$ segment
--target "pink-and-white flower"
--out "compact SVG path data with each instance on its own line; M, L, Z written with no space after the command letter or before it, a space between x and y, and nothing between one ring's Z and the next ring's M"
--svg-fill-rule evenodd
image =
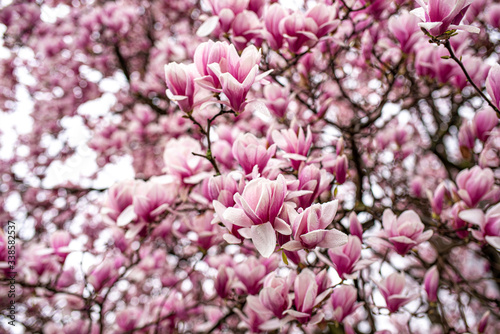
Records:
M280 131L276 130L272 132L272 137L273 141L277 144L279 148L285 152L282 158L286 158L290 159L292 166L295 170L298 170L301 162L307 160L308 153L310 148L312 144L312 134L310 128L311 127L307 127L307 131L305 135L302 128L299 128L298 133L292 129L285 129Z
M398 217L389 209L384 210L382 222L384 230L389 241L392 243L392 247L398 254L403 255L407 253L410 249L423 242L428 240L432 236L433 232L430 230L424 232L424 225L421 221L420 217L412 210L408 210L404 212Z
M499 203L489 209L488 209L486 213L479 209L472 209L461 211L459 214L459 218L474 225L478 225L480 229L479 231L475 230L472 231L473 236L478 240L485 241L494 247L500 250L500 203Z
M458 188L458 195L465 203L470 208L476 207L483 198L491 191L495 181L494 175L491 169L487 168L483 169L476 165L475 167L461 171L456 177L456 181Z
M429 303L430 302L436 302L437 300L437 295L439 284L439 273L437 267L438 266L432 266L426 273L424 277L424 288L427 294Z
M289 241L283 245L284 250L293 251L303 249L312 249L318 247L331 248L341 246L347 243L347 235L335 229L325 229L333 222L338 206L338 200L334 200L326 203L313 205L302 212L293 220L293 236L294 240Z
M273 157L276 151L276 145L274 144L268 147L262 142L257 139L252 133L247 133L244 135L239 137L233 144L232 151L234 157L242 167L246 175L252 173L254 166L258 166L258 172L262 173L270 158Z
M333 290L330 300L333 311L333 320L334 320L340 323L349 315L353 313L356 309L362 305L362 303L357 303L357 290L354 286L348 285L341 285Z
M459 29L468 31L474 33L478 33L480 32L479 28L468 25L460 25L461 22L468 8L471 4L473 0L430 0L426 2L423 0L415 0L421 7L411 11L411 13L415 15L423 21L419 25L420 27L425 29L433 36L442 36L446 31Z
M395 272L390 275L385 279L381 282L375 283L378 287L380 291L386 302L387 307L390 312L397 312L401 306L403 306L417 297L417 295L408 295L403 291L406 283L404 274Z

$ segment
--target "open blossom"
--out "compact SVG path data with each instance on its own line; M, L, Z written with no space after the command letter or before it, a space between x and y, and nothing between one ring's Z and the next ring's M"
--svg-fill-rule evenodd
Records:
M294 240L290 241L283 245L284 250L295 251L301 249L312 249L316 247L332 248L340 246L346 243L348 239L345 234L335 229L325 230L332 223L337 211L338 203L338 199L327 203L313 205L302 212L293 220L293 234Z
M481 231L473 230L472 233L476 239L485 241L494 247L500 250L500 203L499 203L487 210L486 215L482 210L478 209L473 209L465 210L459 213L459 217L463 220L472 224L478 225Z
M492 100L493 104L494 105L498 108L500 108L500 65L497 63L492 66L489 71L488 75L486 79L486 89Z
M412 210L408 210L404 212L398 217L389 209L386 209L383 214L383 227L386 234L394 249L398 254L403 255L407 253L413 247L427 240L432 236L433 232L430 230L424 232L424 225L421 221L420 217Z
M237 193L233 196L237 206L225 209L222 214L222 218L233 225L245 228L238 230L240 234L252 240L256 248L262 256L268 257L274 252L276 245L276 232L287 235L291 234L291 229L287 222L278 217L282 209L287 192L287 188L285 180L283 176L279 175L277 180L273 181L263 178L257 178L249 182L245 187L241 195ZM218 204L214 200L214 207Z
M231 107L234 111L239 112L243 111L248 102L245 101L248 93L252 85L256 82L258 82L270 73L270 71L259 74L259 66L261 58L261 54L254 45L249 46L243 50L240 56L236 50L234 45L230 45L227 52L226 62L208 64L208 66L218 78L221 84L222 91L226 96L228 100L227 105Z
M337 15L336 7L329 5L319 3L314 6L307 11L305 15L308 18L312 18L317 25L317 29L315 33L316 37L320 38L328 34L334 30L340 23L340 21L335 19Z
M288 49L294 53L299 53L303 46L312 46L318 41L318 37L316 35L318 31L318 26L312 17L306 17L302 12L295 12L280 21L280 30L288 43Z
M408 296L407 294L403 293L405 286L405 277L403 273L393 273L384 280L382 282L376 283L380 291L386 302L387 307L390 312L397 312L400 307L406 304L417 297L416 295L412 295Z
M333 312L333 320L334 320L340 323L349 315L353 313L356 309L362 305L361 303L356 303L357 297L357 290L354 286L348 285L341 285L333 290L330 300L332 306Z
M334 268L338 274L342 278L347 278L344 276L351 274L358 269L356 265L361 256L361 241L355 236L349 236L346 244L340 247L334 248L328 250L328 255L332 263Z
M456 181L458 188L458 194L468 207L472 208L478 205L481 200L490 192L494 184L494 175L491 169L488 168L482 169L478 166L461 171L456 177Z
M293 275L286 277L288 278L281 277L277 277L275 273L272 273L265 278L263 287L259 294L259 299L263 306L273 313L279 320L285 316L284 312L290 308L292 304L292 299L289 294L289 291L291 286Z
M473 122L475 129L476 134L479 140L485 142L489 136L491 130L498 124L499 120L495 112L492 108L487 107L480 110L476 113L474 117Z
M399 42L403 52L408 54L412 52L415 44L421 39L422 33L418 25L418 19L416 16L412 15L406 11L403 11L399 17L392 16L389 20L389 29Z
M281 48L283 44L284 37L280 30L280 22L285 18L287 14L284 8L278 3L275 3L268 7L266 14L264 22L266 30L265 36L272 49L276 50Z
M119 216L126 208L132 204L133 200L133 195L136 183L136 181L132 180L126 180L118 183L109 188L108 193L108 198L106 206L103 208L102 213L107 214L112 220L116 220Z
M227 42L214 42L210 40L209 41L199 44L195 51L193 60L196 67L201 76L195 80L196 83L205 88L212 90L221 90L221 85L218 76L214 73L208 65L215 63L222 65L222 62L226 61L229 45Z
M247 9L250 0L227 0L223 1L217 0L208 0L207 3L211 7L213 14L217 16L221 28L224 32L228 32L234 19L237 15Z
M251 174L254 166L258 166L258 172L262 173L269 160L276 153L276 145L274 144L267 148L264 143L260 142L253 134L247 133L236 140L233 144L232 151L234 157L243 168L245 174Z
M305 136L303 129L300 127L297 134L293 129L286 129L279 131L277 130L273 131L272 136L273 141L277 144L279 148L287 153L282 156L285 158L289 158L294 169L298 170L301 162L306 160L310 148L312 144L312 134L309 126Z
M415 9L411 12L424 22L419 23L419 26L425 29L433 36L440 36L449 30L460 29L475 33L479 33L480 32L479 28L460 24L468 8L471 4L473 0L429 0L427 4L424 0L417 0L417 2L420 6L420 8Z

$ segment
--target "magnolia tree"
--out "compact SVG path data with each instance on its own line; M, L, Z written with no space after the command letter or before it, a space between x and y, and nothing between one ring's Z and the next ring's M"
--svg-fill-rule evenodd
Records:
M0 297L1 332L56 333L492 333L500 332L500 94L500 5L493 0L334 0L300 2L260 0L169 0L157 1L15 0L1 3L0 20L3 33L0 97L3 116L27 122L29 130L15 133L3 126L1 165ZM89 136L75 143L72 123ZM134 172L131 178L121 176L128 161ZM83 171L73 166L75 160L91 163Z

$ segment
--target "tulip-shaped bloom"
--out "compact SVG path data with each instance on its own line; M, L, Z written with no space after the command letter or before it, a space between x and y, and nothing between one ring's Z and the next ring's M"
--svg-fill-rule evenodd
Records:
M361 256L361 242L358 237L354 236L349 236L346 244L340 247L334 248L328 250L328 255L332 263L334 268L337 272L340 277L344 279L346 278L345 275L351 274L360 268L356 268L356 264Z
M241 282L245 287L248 294L255 295L259 293L262 287L263 283L263 279L268 273L265 265L256 258L254 257L250 257L245 261L235 266L234 270L236 275Z
M339 184L343 184L346 180L347 173L348 167L348 161L346 156L345 155L341 155L336 158L334 169L334 173L336 178L336 182Z
M335 6L329 6L325 4L318 4L307 11L305 17L313 19L317 26L317 30L315 34L318 39L328 34L338 27L340 21L335 19L337 12Z
M271 71L266 72L258 75L259 69L259 65L261 58L261 54L254 45L245 48L240 57L233 44L230 45L227 53L226 62L208 64L208 66L218 78L222 87L222 91L228 99L228 102L223 102L237 112L243 111L247 103L245 99L252 85L267 76Z
M324 171L322 172L319 168L314 165L307 165L299 171L299 184L298 188L302 191L310 191L310 193L299 197L298 200L299 207L304 208L311 206L311 205L321 193L321 192L325 190L324 183L329 184L331 180L331 175L330 175Z
M405 53L408 54L412 53L414 46L420 39L422 37L422 33L418 25L419 20L416 16L412 15L406 11L402 11L402 14L398 17L392 16L389 20L389 29L399 42L401 46L401 50Z
M357 289L350 285L342 285L333 290L330 301L333 309L333 319L339 323L340 323L349 315L353 313L356 309L362 305L361 303L356 303L357 297Z
M279 175L277 180L273 181L263 178L257 178L249 182L245 187L241 195L237 193L233 196L238 207L226 208L222 215L222 219L227 221L233 225L245 228L238 230L240 234L247 238L251 238L256 248L262 256L268 257L274 252L276 245L276 231L282 234L290 235L292 231L289 225L282 219L278 217L282 209L287 192L287 188L285 180L283 176ZM214 200L214 207L218 204Z
M313 46L318 40L316 34L318 31L318 27L314 19L305 16L304 13L296 12L280 21L280 31L287 41L289 50L294 53L299 53L303 46Z
M452 226L455 230L457 234L460 238L466 238L469 234L468 227L468 223L459 217L460 213L461 212L467 208L464 202L460 201L453 205L451 212L452 219L451 220L451 224Z
M386 302L388 310L391 312L397 312L400 307L406 304L417 297L416 295L406 296L403 292L405 285L405 277L403 273L393 273L384 280L382 282L376 283L380 291Z
M107 214L112 220L116 220L125 209L133 203L133 197L134 189L136 184L134 180L129 180L118 183L109 188L108 193L108 200L106 205L102 211L103 214Z
M323 314L318 312L313 318L312 316L313 308L322 301L329 294L329 289L318 295L318 286L315 280L315 275L310 269L305 269L295 278L294 287L294 303L296 310L288 310L284 312L294 317L301 323L308 323L313 325L322 320Z
M460 25L461 22L468 8L472 2L472 0L429 0L427 4L422 0L416 0L421 7L413 10L410 12L425 22L418 23L420 27L425 29L433 36L437 37L443 35L446 31L459 29L468 31L474 33L478 33L480 32L479 28L467 25Z
M134 201L133 205L135 214L142 220L147 223L153 222L159 214L163 213L166 209L174 203L177 197L177 190L178 186L176 183L162 184L149 180L151 181L139 183L136 188L136 194L134 197Z
M264 285L263 289L259 292L259 299L261 303L264 307L270 311L279 319L283 318L285 316L284 312L290 308L292 304L292 300L289 294L291 284L290 280L280 277L276 277L274 273L269 274L264 281Z
M283 35L280 30L280 22L285 18L287 14L284 8L278 3L275 3L268 7L265 17L264 22L267 34L265 33L266 39L272 49L277 50L281 48L283 44Z
M234 280L234 271L232 268L221 265L218 270L218 273L214 282L214 288L220 298L224 299L230 295L232 287Z
M50 240L50 244L54 254L58 256L63 263L67 256L71 251L68 247L71 241L71 237L68 231L58 230L51 235Z
M431 302L436 302L437 300L437 295L439 283L439 273L436 266L432 266L426 273L424 277L424 287L428 297L428 301Z
M488 107L478 111L474 117L473 122L475 128L475 132L479 140L486 142L489 136L491 130L497 125L499 120L494 110Z
M142 317L142 313L141 309L137 308L128 308L121 311L116 314L116 323L122 331L133 331L137 327L140 322Z
M114 260L108 258L98 265L92 268L88 277L88 282L92 284L96 292L101 290L103 287L112 285L117 278L119 274L117 269L123 264L123 258L119 257Z
M470 209L478 205L485 195L490 192L495 182L492 170L488 168L482 169L478 166L476 166L471 169L462 170L456 177L456 182L459 189L458 191L458 195Z
M222 62L226 61L229 45L227 42L214 42L210 40L210 41L202 43L196 48L194 55L194 63L201 76L200 78L195 79L196 84L213 91L221 90L221 85L218 76L207 66L214 63L218 64L223 67Z
M179 106L181 110L187 113L191 113L195 105L194 98L196 91L196 87L194 79L199 76L194 65L178 64L173 62L166 65L165 66L166 83L168 88L167 94L170 100L174 101Z
M408 210L404 212L397 218L389 208L384 211L382 221L384 230L395 251L400 255L404 255L413 247L427 240L432 236L433 232L429 230L424 232L424 225L421 221L420 217L412 210Z
M500 108L500 66L499 64L495 64L490 68L486 81L486 89L492 100L493 105L494 105L498 108Z
M471 153L470 154L470 150L474 148L475 142L476 137L475 130L471 122L463 122L460 128L458 136L460 150L464 158L469 158Z
M232 24L232 40L238 50L243 50L252 39L257 37L261 35L262 28L257 14L251 11L245 10L237 15L234 20Z
M226 207L234 206L234 195L238 190L238 183L234 178L227 174L222 175L214 176L204 180L202 188L202 193L207 200L212 202L216 200Z
M209 162L203 157L193 155L192 153L196 153L200 154L202 151L200 144L197 140L186 136L175 139L171 139L167 142L164 153L165 171L170 174L176 176L186 184L193 184L197 183L207 175L205 172L211 168L210 162Z
M459 217L463 220L472 224L479 225L481 231L473 230L472 232L473 236L478 240L485 241L495 248L500 249L500 203L499 203L487 210L486 215L481 209L475 209L465 210L459 213Z
M235 17L247 8L250 0L227 0L223 1L217 0L207 0L208 5L211 7L213 14L218 17L221 28L224 32L228 32Z
M293 220L293 232L294 240L290 241L283 245L284 250L293 251L303 249L312 249L318 247L331 248L341 246L347 243L347 235L335 229L325 230L332 223L338 208L338 200L334 200L326 203L313 205L302 212Z
M285 158L289 158L294 169L298 171L301 161L305 161L312 143L312 134L309 126L307 129L307 133L305 136L303 129L299 128L298 134L292 129L286 129L279 131L277 130L273 131L272 136L273 141L277 144L280 149L287 153L282 156Z
M477 328L478 333L480 334L484 333L488 324L489 317L491 312L490 310L489 310L484 313L479 322Z
M276 153L276 145L274 144L268 148L262 143L251 133L246 133L246 134L238 138L234 143L232 147L232 152L234 157L242 167L246 175L252 173L254 166L258 166L258 172L262 173L269 160Z
M266 105L275 116L279 118L284 118L286 114L289 101L289 93L284 89L275 84L271 84L265 86L263 91L265 100L266 100Z

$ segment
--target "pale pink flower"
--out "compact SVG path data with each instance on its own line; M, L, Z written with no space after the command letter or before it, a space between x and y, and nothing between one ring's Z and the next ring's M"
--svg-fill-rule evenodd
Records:
M284 38L281 32L280 27L280 22L285 18L287 14L284 8L278 3L275 3L268 7L265 17L264 21L267 34L265 34L266 40L270 45L271 48L275 50L282 48Z
M116 323L121 330L126 331L131 331L138 326L142 318L142 312L140 308L128 308L121 311L116 314Z
M244 10L248 7L249 0L207 0L208 5L211 7L213 14L218 17L221 28L224 32L228 32L235 17Z
M386 302L387 307L390 312L397 312L401 306L403 306L409 302L417 297L416 295L408 295L403 293L405 286L405 277L403 273L393 273L380 283L375 283L378 287L380 291Z
M275 273L272 273L266 277L264 281L264 286L259 294L259 299L263 306L273 313L279 320L285 316L284 312L290 308L292 304L292 298L290 297L289 292L291 286L293 275L288 276L287 278L277 277Z
M473 236L477 239L481 241L485 241L494 247L500 250L500 203L499 203L487 210L486 215L482 210L478 209L472 209L461 211L458 216L463 220L472 224L480 226L480 231L474 230L472 232Z
M468 31L474 33L478 33L480 32L479 28L467 25L460 25L461 22L468 8L472 2L472 0L429 0L427 4L424 0L416 0L421 7L410 11L424 22L419 23L419 26L425 29L433 36L442 36L446 31L459 29Z
M194 79L199 76L194 65L194 64L187 65L183 64L178 64L174 62L165 65L166 82L168 89L167 94L170 100L174 101L179 106L181 110L187 113L191 113L195 105L194 97L197 89L195 84Z
M193 59L196 67L201 76L195 80L196 84L213 91L221 91L221 85L218 76L207 66L214 63L218 63L222 67L222 63L226 61L229 45L227 42L214 42L210 40L207 42L202 43L196 48Z
M500 65L497 63L492 66L489 71L488 75L486 79L486 89L492 100L493 105L494 105L498 108L500 108Z
M312 18L317 25L317 29L315 33L316 37L320 38L328 34L338 27L340 21L335 19L337 15L337 11L335 6L319 3L307 11L305 15L308 18Z
M492 26L497 29L500 29L500 3L490 3L492 4L488 4L488 9L486 13L485 11L487 22Z
M164 155L165 171L170 174L176 176L186 184L195 184L202 180L204 177L208 176L207 171L212 168L210 162L206 159L202 157L193 155L193 153L203 153L199 142L191 137L184 136L177 139L173 138L168 141L165 147Z
M139 182L136 187L135 192L133 205L135 214L142 220L148 223L154 221L158 215L164 212L169 207L171 207L177 198L179 184L173 182L166 184L162 184L151 180L147 182Z
M345 183L347 175L348 167L348 161L346 155L337 156L337 157L335 161L334 172L337 184L341 184Z
M388 22L389 29L399 42L401 46L402 51L407 54L412 53L415 45L422 37L422 33L418 24L419 21L417 17L411 14L404 10L398 17L394 16L391 16Z
M216 200L226 207L233 206L234 202L233 196L238 190L238 183L232 176L227 174L222 174L224 175L213 176L204 180L203 183L202 192L205 198L211 202Z
M243 50L248 44L251 40L261 35L261 29L262 29L258 15L252 11L246 10L236 16L232 23L232 40L234 44L238 50Z
M334 229L325 230L332 223L338 208L338 200L334 200L326 203L313 205L302 212L293 220L293 234L294 240L290 241L283 245L284 250L293 251L303 249L312 249L318 247L331 248L340 246L346 244L348 239L346 234Z
M348 236L348 240L346 244L340 247L334 248L328 250L328 255L333 265L333 267L341 278L346 278L346 274L347 276L360 269L356 265L361 256L361 242L358 237L354 236Z
M226 267L225 265L221 265L218 270L218 273L214 282L214 288L220 298L224 299L229 296L231 292L232 286L235 280L234 275L234 270L230 267Z
M290 101L290 94L283 88L276 84L270 84L265 86L263 90L264 96L266 103L266 105L273 114L278 118L284 118L287 112L287 108Z
M246 133L235 141L232 148L232 152L234 157L242 167L246 175L252 173L254 166L258 166L258 172L262 173L270 158L273 157L276 151L276 145L274 144L267 148L264 143L260 142L252 133Z
M466 157L466 153L464 153L474 148L476 136L474 127L472 123L468 121L464 121L461 126L458 134L459 146L462 153L462 156Z
M481 200L491 191L494 184L494 175L491 169L488 168L482 169L478 166L461 171L456 178L456 182L459 189L458 194L468 207L472 208L478 205Z
M110 187L108 191L108 198L106 206L103 208L102 213L107 214L112 220L116 220L123 211L129 206L133 203L133 195L136 183L134 180L130 180L117 183Z
M486 142L489 136L491 130L497 125L499 120L495 112L492 108L487 107L482 109L477 112L474 117L473 122L475 128L475 132L479 140Z
M351 234L358 237L360 241L363 241L362 235L363 233L363 228L355 212L353 210L349 216L349 223L350 221L349 229Z
M221 83L222 91L226 96L228 100L222 102L230 107L237 112L243 111L247 103L246 97L252 85L267 76L271 71L259 74L259 66L261 58L261 54L254 45L245 48L240 57L233 44L230 45L227 54L226 62L208 64L208 66L218 78Z
M288 43L288 49L294 53L299 53L303 46L307 46L310 47L317 43L318 39L316 35L318 31L318 27L313 18L307 17L302 12L294 12L294 13L286 17L280 21L280 31Z
M432 266L426 273L424 277L424 287L428 297L428 301L431 302L436 302L437 300L437 295L439 284L439 273L437 267L438 266Z
M320 294L318 294L318 286L315 280L315 274L308 268L302 270L300 274L295 278L294 287L294 300L295 310L286 310L285 313L290 315L297 319L301 323L306 323L313 325L317 323L323 319L323 315L321 312L317 312L315 316L312 316L314 307L324 300L330 291L327 290Z
M268 257L273 253L276 246L276 232L287 235L291 234L291 228L284 220L278 217L282 209L287 193L287 188L285 180L283 176L279 175L277 180L273 181L262 178L257 178L249 182L245 187L241 195L237 192L234 197L237 207L228 208L223 211L222 218L231 224L242 227L238 232L242 235L252 240L256 248L262 256ZM218 204L214 200L214 207Z
M407 253L413 247L427 240L432 236L433 232L430 230L424 232L424 225L421 221L420 217L412 210L408 210L404 212L397 218L389 208L384 211L382 221L384 230L389 240L392 244L392 247L398 254L403 255Z
M353 313L356 309L362 305L361 303L356 303L357 297L357 290L354 286L348 285L341 285L333 290L332 294L330 299L333 311L333 320L334 320L340 323L349 315Z
M286 153L282 157L290 159L292 166L295 170L298 170L301 162L307 160L308 153L310 148L312 144L312 135L309 125L305 136L302 128L299 129L297 134L293 129L286 129L279 131L275 129L272 133L272 139L278 146L282 150Z
M54 254L57 255L61 262L64 262L67 256L71 251L69 247L68 247L71 241L71 236L68 231L59 230L51 234L50 239L50 244Z

